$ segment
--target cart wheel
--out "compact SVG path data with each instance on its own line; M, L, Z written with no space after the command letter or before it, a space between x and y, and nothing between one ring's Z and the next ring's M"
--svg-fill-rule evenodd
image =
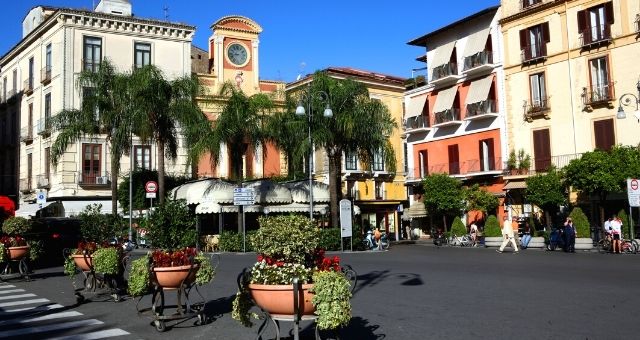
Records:
M197 320L196 325L204 325L208 323L208 318L203 313L199 313L197 316Z
M111 295L114 300L114 302L119 302L123 299L122 298L119 294L115 293Z
M165 321L159 320L155 320L154 323L155 326L157 331L160 332L164 332L166 330L166 326L164 322Z
M76 294L76 302L78 305L82 304L85 300L84 296L80 295L81 294Z

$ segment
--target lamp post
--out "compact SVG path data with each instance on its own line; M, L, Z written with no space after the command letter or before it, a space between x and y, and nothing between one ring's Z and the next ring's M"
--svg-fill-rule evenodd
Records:
M299 116L303 116L306 114L308 121L308 135L310 147L309 160L309 211L310 219L313 219L313 152L313 144L311 132L312 118L313 113L312 110L312 105L313 97L315 96L320 100L326 103L323 115L326 119L334 116L329 104L329 95L325 92L320 90L315 92L307 92L302 94L295 113ZM308 112L303 105L306 101Z

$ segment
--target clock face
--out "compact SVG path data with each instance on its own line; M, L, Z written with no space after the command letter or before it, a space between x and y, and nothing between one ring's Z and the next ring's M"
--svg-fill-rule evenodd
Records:
M246 49L243 45L236 43L232 43L227 50L227 56L231 63L237 66L241 66L246 64L248 57L248 53Z

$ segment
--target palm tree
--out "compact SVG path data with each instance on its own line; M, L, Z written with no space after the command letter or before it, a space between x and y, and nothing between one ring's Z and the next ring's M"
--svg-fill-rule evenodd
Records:
M170 81L165 78L161 70L153 65L148 65L134 71L131 78L130 89L135 100L133 111L133 133L141 139L143 143L155 142L158 156L158 187L160 204L164 203L165 193L165 158L173 160L177 159L177 153L180 135L184 136L185 148L189 150L187 166L197 161L197 156L191 147L196 144L198 139L209 133L210 127L208 120L197 104L196 99L202 92L202 88L195 76L185 76Z
M342 157L345 151L357 153L361 162L365 164L371 164L374 155L381 153L387 170L394 173L396 169L395 154L389 137L397 124L389 112L387 107L380 101L369 97L368 90L364 84L347 79L343 80L332 78L324 72L316 72L308 87L302 90L306 92L306 98L311 98L311 112L312 136L314 145L321 147L326 152L329 162L329 181L331 220L333 226L339 226L339 214L338 203L342 195L340 184L341 180ZM321 93L321 91L327 93L329 97L329 104L333 112L333 118L327 119L321 116L326 103L313 94Z
M307 141L306 122L294 113L295 107L291 102L287 106L287 111L283 111L277 112L266 118L267 122L265 126L265 132L268 140L276 146L279 150L283 152L287 165L287 170L288 176L295 178L296 171L302 170L300 166L303 158L308 150L308 145L303 141Z
M120 158L129 151L130 143L130 123L132 98L128 89L130 75L118 72L109 60L105 58L97 71L82 71L78 76L76 86L82 93L83 100L80 109L66 109L53 116L51 120L51 126L58 134L51 148L51 160L55 167L61 159L69 146L84 136L91 136L104 135L105 140L110 146L112 206L112 214L117 215L117 181L120 170Z

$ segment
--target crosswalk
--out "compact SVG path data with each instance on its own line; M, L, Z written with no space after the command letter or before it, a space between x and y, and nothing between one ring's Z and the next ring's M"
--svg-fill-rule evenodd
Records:
M39 297L13 285L0 282L0 339L38 339L61 340L86 340L115 338L122 339L131 334L121 329L115 328L108 328L102 321L95 319L89 319L80 312L70 310L59 304L55 304L47 299Z

